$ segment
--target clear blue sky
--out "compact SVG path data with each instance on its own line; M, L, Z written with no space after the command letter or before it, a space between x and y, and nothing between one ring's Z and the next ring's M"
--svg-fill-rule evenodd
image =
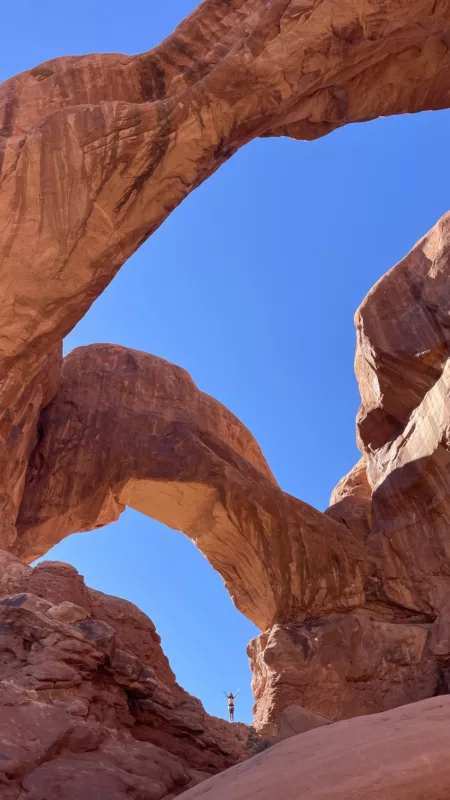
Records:
M188 369L200 388L225 403L253 431L283 489L324 510L335 482L357 461L354 422L359 400L353 369L355 338L352 315L373 283L411 248L449 207L449 112L386 119L346 128L312 144L280 139L255 141L240 152L188 198L128 263L67 339L64 350L95 342L112 342L154 353ZM180 684L203 701L207 711L221 716L225 711L222 689L242 689L236 716L250 722L252 698L245 646L257 629L234 609L218 575L185 537L129 510L118 523L100 531L72 536L47 556L74 564L92 587L135 601L155 622ZM56 55L109 51L135 53L156 45L197 3L193 0L158 3L145 0L78 0L74 3L24 1L19 5L9 2L2 11L1 80Z

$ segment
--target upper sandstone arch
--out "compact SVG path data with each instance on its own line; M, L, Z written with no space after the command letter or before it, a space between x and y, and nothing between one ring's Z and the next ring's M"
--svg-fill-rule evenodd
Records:
M447 0L346 0L206 0L168 38L152 51L136 56L111 54L56 58L8 80L0 88L0 215L4 223L0 235L0 282L2 301L0 336L0 540L8 545L14 541L16 520L29 454L34 445L37 417L56 390L57 372L49 367L48 356L57 359L60 342L82 316L128 258L184 198L245 143L258 136L285 135L300 139L315 139L345 124L393 114L443 108L450 106L450 9Z

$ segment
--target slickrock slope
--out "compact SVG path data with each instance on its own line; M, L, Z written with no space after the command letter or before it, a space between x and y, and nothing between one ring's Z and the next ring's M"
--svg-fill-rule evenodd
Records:
M131 603L89 589L73 567L55 562L42 563L33 570L5 551L0 551L0 796L6 800L87 800L88 796L100 800L161 800L246 757L245 744L249 729L240 724L231 725L206 714L200 703L177 686L152 622Z
M187 533L222 575L237 606L263 630L277 619L317 616L326 612L349 609L363 602L364 554L353 535L343 526L279 490L255 440L245 427L222 405L199 391L186 371L147 354L111 345L97 345L75 350L64 361L59 392L40 417L40 440L27 473L27 483L18 521L17 554L27 562L46 552L52 545L72 532L92 529L114 520L127 505Z
M375 715L353 719L319 728L290 738L248 761L229 770L182 794L183 800L273 800L277 798L284 800L381 800L445 800L449 797L450 777L450 763L448 756L450 745L450 697L432 699Z

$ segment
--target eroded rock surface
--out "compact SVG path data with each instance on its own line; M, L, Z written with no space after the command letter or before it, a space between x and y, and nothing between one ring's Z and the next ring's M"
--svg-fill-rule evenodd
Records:
M240 723L233 725L207 715L201 705L176 684L152 622L131 603L89 589L73 566L48 561L32 569L4 551L0 551L0 795L8 800L83 800L94 796L100 800L161 800L246 757L245 745L249 729Z
M373 289L358 311L357 371L362 399L357 432L364 460L341 482L325 515L281 492L250 433L221 405L201 394L182 370L153 357L110 346L89 347L66 358L61 372L61 341L130 256L191 191L252 137L284 135L311 140L355 120L450 106L450 6L436 0L348 2L304 0L206 0L166 41L149 53L131 57L113 54L54 59L8 81L0 89L0 211L5 222L0 235L2 310L0 326L0 545L30 561L69 533L108 524L127 504L188 533L222 575L237 606L264 631L251 646L258 725L276 726L285 707L300 704L334 719L407 702L448 688L450 554L448 497L449 399L448 215ZM50 729L41 752L12 739L8 756L16 777L3 785L15 800L22 780L20 800L38 800L62 786L76 800L98 776L108 797L164 797L195 779L185 766L216 771L235 759L234 744L224 758L221 723L204 722L203 711L177 687L154 632L135 608L120 614L113 601L89 590L68 567L45 566L30 572L16 561L6 562L2 574L6 681L18 680L25 704L7 701L19 721L5 713L6 729ZM67 708L54 707L55 690L82 702L82 686L100 681L107 696L89 695L85 722L72 729ZM139 671L151 660L151 695ZM151 774L139 771L142 760L154 765Z
M23 560L32 561L70 533L89 530L116 519L127 505L188 534L221 574L238 608L264 630L278 619L312 617L335 610L350 609L363 602L364 554L354 535L347 528L280 490L258 446L248 430L220 403L199 391L186 371L153 356L113 345L95 345L75 350L64 361L59 392L40 417L41 436L27 474L27 483L18 520L18 538L14 550Z
M450 744L450 697L430 699L375 715L361 717L322 727L293 737L274 746L243 764L234 767L183 794L183 800L198 800L205 797L209 800L271 800L279 797L285 800L380 800L443 800L448 797L450 782L450 763L447 755Z
M250 642L248 650L252 672L252 686L255 699L255 726L263 735L276 733L278 724L285 709L292 705L300 705L334 721L361 714L367 714L423 699L439 693L447 679L447 663L436 658L427 648L431 625L420 619L413 623L392 622L380 619L364 611L359 611L343 616L335 616L306 623L294 622L275 626Z
M58 388L62 361L62 345L59 343L32 380L26 380L11 400L9 406L3 406L0 399L0 548L13 549L16 538L16 529L15 525L22 496L26 472L29 458L36 445L38 437L38 421L41 410L47 405L55 394ZM0 397L8 379L3 382L0 376ZM0 339L1 337L1 320L0 322ZM0 248L0 264L2 257Z
M358 422L364 457L336 488L325 516L280 491L255 441L241 423L217 402L201 394L184 371L149 355L103 344L77 350L64 361L58 393L39 418L39 438L29 465L13 548L23 559L33 559L69 533L108 523L128 504L187 533L221 573L238 607L265 631L250 647L257 728L275 733L283 709L295 703L333 719L372 712L421 699L445 690L450 652L447 603L448 594L447 431L450 421L446 383L446 280L448 269L448 217L444 217L424 240L371 291L357 315L358 337L357 368L363 402ZM390 439L378 447L362 438L375 414L380 437L388 414ZM396 312L404 324L392 324ZM440 368L430 362L437 352ZM395 373L404 383L398 391ZM391 434L396 413L397 434ZM418 370L428 381L416 379Z
M367 545L377 564L374 587L391 602L411 610L436 615L447 601L450 588L450 477L450 406L449 391L450 297L449 288L450 242L450 215L446 214L406 257L379 281L366 298L356 316L358 335L356 369L361 391L362 405L358 419L359 438L365 453L368 478L372 488L372 523Z
M424 240L373 289L357 314L358 348L356 363L363 403L358 421L364 457L334 491L325 515L280 491L255 440L242 424L219 403L200 392L185 371L152 356L116 346L98 345L76 350L64 360L57 394L40 415L34 449L28 456L28 467L12 550L25 560L32 560L69 533L95 528L116 518L127 504L188 534L223 576L236 605L264 631L250 647L255 697L255 725L273 733L286 706L300 705L334 720L389 708L447 690L450 649L448 602L447 435L449 424L445 278L448 271L448 217L444 217ZM375 418L381 441L363 439ZM396 311L407 318L404 327L391 324ZM418 345L420 324L424 327L425 355ZM405 387L398 392L393 363ZM390 439L381 443L386 418ZM410 307L413 300L420 306L415 316ZM383 313L390 319L385 334ZM394 303L383 312L387 297ZM413 329L412 344L404 337Z
M3 289L0 337L0 386L1 436L7 440L21 412L15 410L19 398L60 342L108 284L125 260L144 242L183 199L243 145L255 137L287 135L299 139L314 139L346 124L392 114L448 107L450 103L450 10L447 3L424 0L414 2L375 0L365 3L306 0L232 0L206 0L159 47L138 56L102 54L52 59L7 81L0 87L0 216L7 221L0 234L0 285Z
M359 540L364 542L371 531L372 519L372 491L367 477L366 464L362 457L349 473L343 477L331 494L329 507L325 513L332 518L349 528Z

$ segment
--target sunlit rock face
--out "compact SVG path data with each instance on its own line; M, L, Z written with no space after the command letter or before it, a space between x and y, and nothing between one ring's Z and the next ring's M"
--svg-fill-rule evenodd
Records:
M446 690L449 651L448 432L448 216L444 217L413 251L375 286L358 311L356 368L362 400L357 433L363 459L336 489L325 515L280 490L253 436L226 408L197 389L186 371L150 355L111 345L93 345L61 358L61 342L126 261L191 191L253 137L282 135L311 140L353 121L450 106L450 9L446 3L427 0L359 3L304 0L206 0L158 48L138 56L98 55L53 59L0 86L0 292L0 546L11 554L0 576L8 601L4 603L5 664L14 664L4 680L20 673L50 685L21 684L20 692L48 692L26 696L35 710L5 722L7 729L43 729L53 714L55 735L46 750L20 758L14 776L41 770L25 787L28 800L41 800L50 777L49 754L66 752L85 760L79 774L93 775L99 765L119 782L104 790L121 798L142 792L139 782L130 788L117 765L148 759L148 750L117 751L101 730L74 732L54 690L68 689L81 700L85 680L96 685L105 668L124 715L115 728L116 710L95 720L109 729L141 731L140 747L162 747L148 780L169 772L174 778L153 788L152 799L175 794L197 777L183 766L200 747L209 757L193 761L197 771L217 771L243 755L232 734L205 722L194 699L182 711L173 699L171 670L151 636L134 635L135 613L122 626L112 606L59 565L49 583L41 567L30 573L25 565L69 534L109 524L129 505L186 533L220 572L237 607L260 627L262 635L250 645L257 726L275 731L284 709L299 704L331 720L381 710ZM113 663L117 647L170 687L164 703L121 684ZM30 673L47 660L63 662L50 648L74 638L73 625L103 636L86 645L91 678L73 657L50 678ZM72 786L73 765L62 761L57 772ZM176 752L174 741L192 736L192 750ZM53 597L42 594L48 582Z
M358 337L356 369L361 391L362 404L358 417L358 433L361 447L364 451L368 479L372 489L372 524L367 546L377 565L374 587L379 586L387 601L410 610L436 615L447 600L450 583L450 550L449 439L450 411L449 388L450 299L449 286L450 242L450 215L446 214L407 256L376 284L356 314Z
M15 409L22 392L43 366L45 360L111 280L122 264L157 228L174 208L235 152L254 137L286 135L298 139L314 139L346 124L394 114L449 107L450 101L450 12L445 2L391 0L373 0L369 3L303 0L235 0L231 2L205 1L159 47L141 55L100 54L52 59L5 82L0 89L0 216L5 222L0 231L2 310L0 333L1 435L6 440L21 414Z
M116 519L126 504L174 528L185 531L222 575L237 606L263 630L277 619L316 616L326 612L350 609L362 603L365 564L363 550L348 529L279 489L254 438L238 419L217 401L199 391L186 371L153 356L111 345L96 345L76 350L64 361L59 392L40 417L40 439L27 473L27 482L17 524L18 530L15 552L26 561L35 559L71 532L93 529Z

